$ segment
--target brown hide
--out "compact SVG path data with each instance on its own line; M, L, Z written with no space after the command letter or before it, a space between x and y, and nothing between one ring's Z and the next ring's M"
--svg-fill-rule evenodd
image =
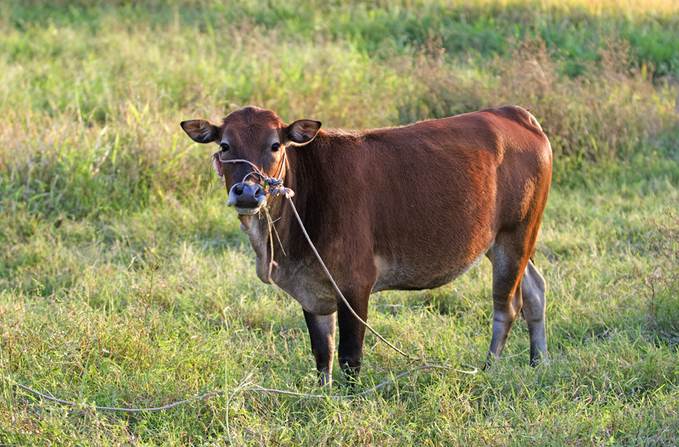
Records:
M288 148L289 167L285 183L296 192L295 201L309 233L341 287L369 284L372 290L430 288L445 284L464 271L489 250L498 232L508 232L520 226L528 227L530 233L537 232L551 177L551 150L547 139L532 116L522 109L508 107L418 123L404 127L372 130L356 133L321 130L317 138L302 148ZM279 266L274 273L275 283L288 283L282 271L287 264L305 264L321 282L326 282L287 206L278 204L273 213L283 216L276 224L288 256L275 251L275 258ZM333 306L307 304L306 309L312 312L334 312Z

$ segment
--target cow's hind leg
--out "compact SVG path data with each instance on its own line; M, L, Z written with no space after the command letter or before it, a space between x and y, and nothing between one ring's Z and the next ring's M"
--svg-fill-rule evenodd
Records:
M486 363L488 365L495 359L499 357L505 345L508 334L523 305L522 287L520 287L521 281L529 256L511 237L498 237L488 254L493 266L493 332Z
M534 265L532 261L529 261L524 274L521 284L521 289L523 297L523 304L522 313L527 323L530 336L530 362L532 366L536 366L542 360L547 358L547 347L545 325L545 311L546 307L545 288L545 284L544 280Z
M305 319L309 333L313 355L314 355L321 385L332 384L332 364L333 360L336 320L336 313L325 315L317 315L304 311Z

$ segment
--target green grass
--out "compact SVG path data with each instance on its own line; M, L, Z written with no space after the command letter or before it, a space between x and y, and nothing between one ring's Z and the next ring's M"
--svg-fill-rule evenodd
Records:
M83 2L7 2L0 5L0 320L0 444L49 445L527 445L677 445L679 429L679 127L676 110L679 43L676 3L663 0L636 2L475 1L456 7L432 0L369 8L355 4L251 1L235 7L207 1L127 2ZM456 372L418 373L373 396L341 401L301 399L233 391L245 377L262 386L317 393L315 373L301 310L293 299L256 279L252 251L211 170L208 151L189 142L177 122L194 117L215 118L248 102L273 108L286 119L318 118L331 127L357 128L397 124L507 103L529 106L547 131L555 149L555 178L535 261L548 283L548 339L552 360L548 366L528 367L528 333L520 320L512 331L504 360L473 377ZM408 349L461 368L481 365L491 335L490 265L485 261L452 284L432 291L380 293L371 300L370 320L378 330ZM359 391L408 367L400 357L369 335ZM215 388L227 394L158 414L120 415L93 411L88 405L146 406L162 404ZM84 405L79 412L35 400L13 386L13 379ZM350 393L337 370L336 394Z

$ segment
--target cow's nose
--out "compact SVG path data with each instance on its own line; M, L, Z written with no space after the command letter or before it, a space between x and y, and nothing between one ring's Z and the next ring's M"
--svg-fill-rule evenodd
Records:
M264 190L261 185L255 183L245 182L241 182L233 185L230 190L229 193L228 205L236 207L239 213L246 214L250 211L255 212L264 204L266 197Z

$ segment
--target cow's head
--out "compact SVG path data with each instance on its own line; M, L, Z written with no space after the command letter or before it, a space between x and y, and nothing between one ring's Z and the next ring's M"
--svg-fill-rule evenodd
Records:
M213 156L214 167L219 175L224 177L229 193L228 205L235 207L239 215L253 215L260 211L267 199L261 180L253 166L245 162L229 162L233 160L246 160L254 165L267 176L282 179L286 170L285 153L286 147L306 145L315 138L321 126L320 121L308 120L298 120L287 126L273 111L252 107L246 107L228 114L219 127L204 120L190 120L181 122L181 128L195 141L201 143L216 143L220 148Z

